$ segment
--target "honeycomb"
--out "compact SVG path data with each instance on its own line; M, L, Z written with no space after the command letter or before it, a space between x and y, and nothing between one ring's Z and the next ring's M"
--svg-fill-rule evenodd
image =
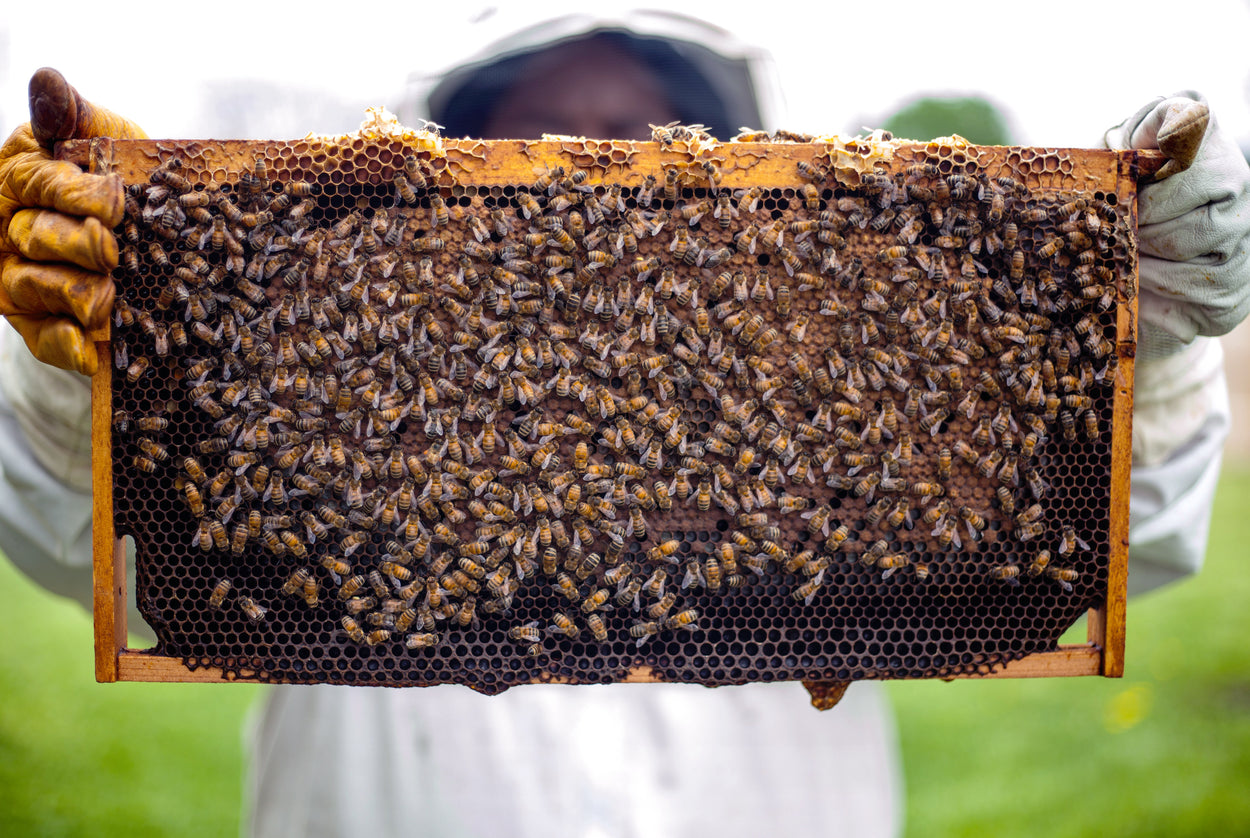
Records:
M139 608L158 635L158 653L259 680L398 685L461 683L488 694L529 682L608 683L636 675L713 685L758 681L950 676L984 671L1056 645L1059 635L1106 595L1110 552L1112 419L1119 358L1131 356L1131 336L1116 331L1135 294L1133 180L1087 177L1062 150L973 147L955 138L927 143L747 135L723 144L694 128L663 126L650 144L550 138L540 143L365 137L266 143L113 143L131 161L112 336L113 526L135 543Z

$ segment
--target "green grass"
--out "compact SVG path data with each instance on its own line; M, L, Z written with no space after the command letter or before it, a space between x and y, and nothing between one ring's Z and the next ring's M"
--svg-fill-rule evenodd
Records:
M889 686L898 717L907 786L908 836L1035 836L1040 835L1225 836L1250 834L1250 568L1250 472L1229 468L1220 489L1205 569L1195 578L1131 601L1128 612L1125 677L962 682L895 683Z
M91 617L77 604L47 594L0 559L0 613L4 613L4 642L0 647L0 835L45 836L102 836L237 835L242 793L243 753L240 722L258 689L251 685L103 684L94 682Z
M1221 489L1206 569L1197 578L1130 603L1125 678L892 684L905 760L909 836L1198 836L1250 834L1250 609L1250 570L1245 565L1250 536L1250 471L1228 470ZM95 684L90 619L79 607L44 594L0 560L0 607L5 626L0 654L0 835L77 836L236 835L242 780L241 722L258 690L246 685Z

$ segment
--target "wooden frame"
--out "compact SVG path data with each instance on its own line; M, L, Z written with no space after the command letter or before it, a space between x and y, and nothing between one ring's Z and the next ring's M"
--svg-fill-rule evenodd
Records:
M1134 257L1133 290L1118 308L1119 362L1114 391L1111 485L1126 489L1112 500L1110 520L1111 559L1106 599L1088 612L1087 643L1067 645L960 677L1040 677L1094 675L1121 677L1124 663L1128 536L1128 487L1131 462L1131 432L1136 314L1136 261ZM126 681L217 682L256 679L248 672L227 675L212 666L189 670L180 659L127 647L125 544L116 537L113 524L110 397L113 369L106 362L92 381L94 600L96 677L99 682ZM513 183L529 177L536 164L596 153L587 142L555 140L541 143L445 141L449 177L464 176L476 184ZM144 178L157 159L152 142L118 142L100 139L63 144L59 154L96 172L120 172L127 181ZM1164 161L1159 153L1092 150L1061 150L1085 179L1078 188L1094 189L1149 177ZM727 171L722 186L735 187L783 178L780 159L761 155L754 144L739 144L731 154L738 165ZM620 182L628 182L628 165L662 160L666 149L654 143L617 143L604 146L601 167L621 166ZM250 142L196 142L205 156L219 156L223 164L251 158ZM827 148L823 143L786 145L785 172L792 172L796 161L813 158ZM110 357L108 326L92 335L102 358ZM647 666L630 671L625 682L653 682L658 680ZM1021 152L1009 147L982 147L977 150L988 156ZM1057 190L1065 187L1063 174L1053 173ZM1136 223L1136 193L1134 189L1130 218Z

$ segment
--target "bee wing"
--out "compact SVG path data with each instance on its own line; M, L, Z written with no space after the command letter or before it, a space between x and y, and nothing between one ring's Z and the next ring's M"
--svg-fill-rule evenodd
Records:
M810 593L804 597L804 605L810 605L816 596L820 589L820 584L814 584ZM822 575L823 571L821 571Z

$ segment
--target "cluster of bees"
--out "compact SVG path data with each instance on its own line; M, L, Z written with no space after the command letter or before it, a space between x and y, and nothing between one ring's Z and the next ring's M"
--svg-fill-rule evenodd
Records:
M1110 435L1099 416L1114 380L1115 346L1108 336L1121 283L1122 214L1099 193L1039 197L1011 176L951 170L932 158L880 168L849 189L818 164L799 163L791 191L723 187L715 161L673 163L628 189L576 167L543 169L508 193L457 200L420 154L395 162L381 187L347 192L275 175L262 155L232 183L198 184L177 156L167 155L145 183L128 187L115 318L115 441L120 475L132 468L184 504L194 522L182 545L221 572L201 592L207 605L263 622L272 606L257 589L242 590L230 568L262 566L281 579L276 593L334 613L343 635L358 643L433 650L452 633L497 620L520 649L540 657L570 640L605 642L614 630L643 647L652 637L704 628L697 601L768 581L816 610L831 578L849 571L892 586L924 586L943 574L947 558L975 556L984 541L1015 544L1009 560L984 562L983 583L994 592L1032 584L1068 593L1087 579L1076 569L1094 534L1049 512L1046 450L1097 443ZM685 538L696 527L720 534L708 543Z

